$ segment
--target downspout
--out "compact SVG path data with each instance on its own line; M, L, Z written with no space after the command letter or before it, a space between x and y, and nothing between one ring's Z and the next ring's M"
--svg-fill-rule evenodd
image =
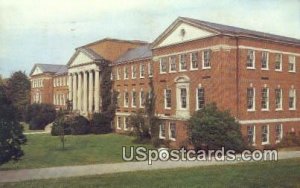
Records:
M239 119L239 40L237 36L235 37L236 39L236 97L237 95L236 100L236 119Z

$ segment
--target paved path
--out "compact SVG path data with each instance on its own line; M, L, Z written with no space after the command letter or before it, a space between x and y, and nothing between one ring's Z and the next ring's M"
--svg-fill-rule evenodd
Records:
M25 132L22 134L26 135L37 134L46 134L49 132L41 131L38 131L34 132Z
M0 182L12 182L29 180L44 179L52 178L71 177L79 176L96 175L124 172L146 170L165 169L178 168L182 168L202 166L217 165L222 165L240 163L243 161L228 162L219 162L214 160L212 161L182 161L178 162L170 161L165 162L159 161L153 162L153 165L148 165L148 162L128 162L108 164L101 164L78 166L71 166L57 167L34 169L11 170L7 171L0 171ZM283 159L296 158L300 157L300 151L291 151L287 152L280 152L278 155L278 159Z

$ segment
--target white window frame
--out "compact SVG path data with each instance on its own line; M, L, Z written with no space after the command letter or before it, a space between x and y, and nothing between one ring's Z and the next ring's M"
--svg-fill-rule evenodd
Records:
M126 90L124 93L124 107L127 107L128 109L129 105L129 92ZM126 93L128 96L128 100L126 105L126 103Z
M190 55L190 70L198 70L199 68L199 53L197 52L191 52ZM193 54L194 54L198 55L195 57L197 57L196 62L197 66L195 69L193 66Z
M261 130L262 136L261 134L262 138L262 145L265 145L270 144L270 137L269 139L270 135L269 125L268 124L266 125L262 125ZM267 128L267 141L263 142L263 127L266 126Z
M205 89L203 87L200 87L196 88L196 110L199 110L204 108L199 108L199 95L198 91L199 89L203 89L204 91L204 107L205 105Z
M144 100L145 100L145 92L143 91L143 89L140 91L139 97L140 99L139 99L140 108L144 108L145 107L145 104L143 104L143 99L142 99L142 92L144 96ZM144 102L146 102L144 101Z
M296 110L296 97L297 99L296 94L296 89L295 88L291 88L289 91L288 95L289 93L288 97L289 95L289 98L288 103L289 103L290 99L290 93L292 89L293 93L294 103L292 104L294 104L292 108L291 108L289 104L288 105L289 105L289 110Z
M171 102L170 105L171 105L169 108L167 105L167 90L170 90L171 92L171 96L170 97L171 99L172 101L172 94L172 90L170 89L164 89L164 108L167 109L171 109L172 106L172 102L171 100Z
M144 64L140 64L139 68L140 66L140 78L144 78L145 76L145 65Z
M168 131L169 133L169 140L174 141L176 141L177 132L176 129L177 131L176 127L176 123L174 122L169 122L169 127L168 125L169 129ZM175 124L175 139L174 137L170 137L172 136L171 129L171 124Z
M283 125L281 124L277 124L275 126L275 141L276 143L280 143L283 137ZM280 129L279 141L277 138L277 126L279 125Z
M137 106L137 95L136 94L137 94L135 90L134 89L131 93L131 106L132 108L136 108ZM134 99L133 95L134 97L133 93L135 93L135 104L134 106L133 100L134 102L133 98Z
M119 66L118 68L117 66L117 80L120 80L120 71L119 73L120 69Z
M202 69L211 69L211 50L209 49L205 50L203 50L202 53ZM205 55L205 52L208 52L209 54L209 66L205 66L205 57L204 59Z
M268 87L264 87L261 89L267 89L267 95L266 108L263 108L261 105L261 111L269 111L269 99L270 101L269 88ZM263 99L262 91L261 92L261 104Z
M296 56L290 55L288 57L288 72L295 73L296 71ZM292 64L293 64L293 70L289 70L289 65ZM291 59L292 57L292 61Z
M148 75L149 77L153 77L153 67L152 63L148 63Z
M262 54L261 59L262 57L261 62L261 70L269 70L269 52L265 51L262 51ZM263 68L262 66L263 64L262 63L264 54L266 54L266 68Z
M176 56L174 55L175 56L170 56L169 59L169 73L172 73L177 72L177 65ZM171 70L172 64L173 62L172 61L173 57L175 60L175 70Z
M167 57L163 57L161 58L160 59L160 74L166 74L168 69L168 66ZM164 72L162 69L162 63L163 59L166 59L166 69Z
M179 96L179 103L180 101L179 105L181 106L179 106L181 110L187 110L188 108L188 99L189 101L188 97L189 99L188 93L188 89L185 87L181 87L183 88L179 88L179 93L180 91ZM181 89L185 89L186 91L186 106L184 109L182 106Z
M281 72L282 70L282 54L280 53L276 53L275 56L275 71L277 71ZM280 63L280 69L277 69L276 66L276 56L279 55L280 57L279 61Z
M275 91L275 111L279 111L283 110L283 92L281 88L276 88ZM280 106L279 108L277 108L276 99L277 101L276 96L277 98L276 94L276 90L280 90L280 104L279 102Z
M252 109L248 109L248 93L246 94L247 96L247 110L248 112L252 112L256 110L256 95L255 88L253 87L249 87L248 89L247 87L247 92L249 88L250 90L250 88L253 89L253 103L252 107L253 105Z
M117 129L121 130L122 128L120 124L121 120L122 122L122 117L121 116L117 116ZM119 120L119 118L120 118L120 119Z
M161 139L165 139L166 137L166 132L165 123L164 122L160 124L159 127L159 138ZM165 134L163 137L162 132L162 126L164 129L164 134Z
M124 80L128 80L129 78L129 70L128 66L124 66Z
M123 120L124 122L123 121L124 129L124 130L128 130L128 126L126 122L126 119L129 118L124 116Z
M247 69L255 69L255 50L249 49L247 51L246 65ZM249 51L252 51L253 53L253 58L252 65L250 68L248 65L248 55Z
M187 54L180 54L179 57L179 72L182 72L187 71L188 66L187 63L187 59L186 61L187 57ZM183 57L184 57L183 61L184 60L183 62L185 62L186 68L184 69L182 69L182 60L181 62L182 58Z
M137 70L136 65L132 65L131 67L131 71L132 79L136 79L137 75Z
M254 125L249 125L249 126L253 127L253 134L252 143L253 141L252 146L254 146L256 145L256 126ZM248 125L247 127L247 139L248 137Z

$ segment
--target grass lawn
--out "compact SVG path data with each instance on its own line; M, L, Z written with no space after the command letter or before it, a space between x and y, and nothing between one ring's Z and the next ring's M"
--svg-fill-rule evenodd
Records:
M158 187L273 187L300 187L300 158L296 159L291 159L274 162L268 162L246 163L233 165L219 166L211 166L191 168L185 168L169 170L161 170L123 173L111 174L107 175L67 178L53 179L12 183L0 184L0 186L8 188L13 187L20 187L24 188L31 187L70 187L74 188L81 187Z
M123 162L122 158L122 146L136 146L138 145L133 143L134 137L114 134L98 135L90 135L66 136L65 150L63 151L59 137L53 136L46 134L35 134L33 135L26 135L28 140L26 145L22 147L25 154L19 162L10 162L0 166L0 170L28 168L37 168L58 166L81 165L100 163L106 163ZM149 145L143 145L149 148L152 147Z

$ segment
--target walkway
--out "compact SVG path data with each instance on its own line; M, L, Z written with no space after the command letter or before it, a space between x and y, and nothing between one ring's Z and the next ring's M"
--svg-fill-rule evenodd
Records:
M114 173L135 171L148 170L164 169L179 168L184 168L202 166L217 165L221 165L241 163L243 161L227 162L219 162L214 160L212 161L182 161L178 162L170 161L165 162L159 161L153 162L153 165L148 165L148 162L128 162L108 164L101 164L78 166L71 166L57 167L34 169L11 170L7 171L0 171L0 182L12 182L30 180L44 179L53 178L72 177L79 176L98 175ZM288 151L284 152L280 152L278 155L278 159L300 158L300 151Z

